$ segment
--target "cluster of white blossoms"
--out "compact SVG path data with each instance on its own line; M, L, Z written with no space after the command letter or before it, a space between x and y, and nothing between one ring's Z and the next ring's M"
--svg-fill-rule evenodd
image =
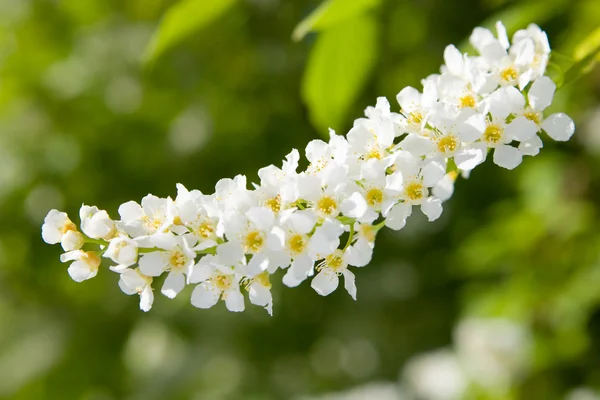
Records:
M466 175L492 152L494 163L509 170L519 166L524 155L535 156L543 145L539 135L542 131L558 142L568 140L574 132L574 122L563 112L545 116L544 111L552 102L556 85L544 74L550 51L546 34L535 24L517 32L510 45L504 26L497 23L497 36L487 29L476 28L469 39L479 56L462 55L453 45L446 47L440 73L422 80L423 92L409 86L398 93L399 113L393 112L386 98L379 98L375 107L367 107L366 118L357 119L346 137L330 132L330 141L312 140L304 151L309 164L305 171L298 171L300 156L296 149L287 155L281 168L271 165L257 172L261 182L249 190L245 176L219 180L214 194L206 194L177 185L176 199L146 195L139 204L133 201L121 205L118 210L120 220L113 220L106 211L83 205L80 212L80 230L64 212L50 211L42 228L43 239L50 244L60 243L66 252L61 257L61 262L71 262L67 272L78 283L96 276L103 257L115 263L109 269L120 275L119 286L127 295L140 294L140 308L147 312L153 304L153 285L158 286L156 278L165 275L160 291L165 297L174 298L188 285L193 285L190 302L198 308L211 308L221 299L230 311L244 311L246 290L250 302L272 313L271 278L280 268L284 285L295 287L310 278L313 290L324 296L335 291L342 276L345 289L356 300L355 276L350 267L362 268L370 262L377 233L384 225L396 231L403 228L414 207L418 207L432 222L442 214L442 203L450 198L458 173Z

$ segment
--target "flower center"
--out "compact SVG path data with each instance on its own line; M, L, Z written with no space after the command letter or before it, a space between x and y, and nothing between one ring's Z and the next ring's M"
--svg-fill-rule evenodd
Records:
M222 291L228 290L231 285L231 279L229 276L225 275L219 275L211 279L213 280L213 285Z
M528 119L539 125L541 122L541 118L540 113L534 112L535 111L525 112L524 116Z
M153 232L157 231L162 225L162 221L158 218L154 218L150 219L151 218L146 215L142 217L142 220L148 228L149 229Z
M326 257L325 261L325 265L334 271L337 272L345 267L344 259L342 250L338 249L335 252Z
M101 263L101 260L97 253L93 252L85 252L82 257L82 261L84 261L91 269L95 269L97 270Z
M294 253L297 254L301 253L305 250L307 243L307 242L304 236L299 234L296 234L290 238L288 242L290 250Z
M245 253L255 253L259 252L262 248L264 244L264 239L262 233L257 231L252 231L246 235L245 240Z
M332 197L328 196L323 196L317 203L317 209L322 213L326 215L332 215L336 212L337 208L337 202Z
M372 242L374 242L376 234L375 230L372 225L366 224L361 224L359 228L360 235L367 239L367 241Z
M484 140L490 144L498 144L502 140L503 132L503 128L497 125L488 125L484 132Z
M207 221L205 221L198 226L197 231L198 235L204 239L207 239L212 236L215 230L213 224Z
M278 213L281 209L281 196L278 194L277 196L266 200L265 205L271 209L274 213Z
M475 98L471 95L469 94L464 96L459 99L459 107L462 108L474 108L476 104Z
M181 270L185 265L187 261L187 257L179 250L176 250L171 253L169 260L169 263L171 267L172 270Z
M407 185L405 190L407 198L411 200L412 201L416 201L422 199L424 195L424 191L423 184L420 182L413 182L408 185Z
M451 135L447 135L439 139L438 143L437 144L437 148L439 152L445 154L454 152L457 148L458 146L458 142L457 138Z
M367 192L366 199L367 203L371 206L375 206L381 204L383 201L383 193L380 189L376 188L373 188Z
M77 227L71 220L67 220L67 221L62 227L61 232L63 235L67 233L69 231L77 231Z
M407 120L410 125L416 126L420 126L423 120L423 115L419 112L412 112L410 113L409 114Z
M268 271L264 271L264 272L254 277L253 280L263 286L269 289L271 288L270 280L269 279L269 275Z
M518 75L517 71L513 67L509 67L501 71L500 75L502 79L503 80L507 82L515 81L517 79Z
M375 148L374 148L369 151L369 152L365 154L365 158L366 160L373 159L381 160L381 154L379 150Z

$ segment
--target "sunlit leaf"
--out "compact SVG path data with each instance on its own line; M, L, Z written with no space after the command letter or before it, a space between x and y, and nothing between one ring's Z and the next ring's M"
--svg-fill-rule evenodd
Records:
M596 29L582 41L577 45L574 51L574 56L575 60L582 60L590 54L594 52L597 52L600 47L600 27ZM600 59L600 54L595 58Z
M327 0L322 3L309 15L297 25L292 34L293 40L298 41L302 39L305 35L311 31L316 31L325 29L343 21L357 16L380 4L380 0Z
M325 135L328 127L339 128L348 110L365 84L374 65L377 53L377 43L378 26L375 20L369 16L361 16L347 21L327 30L320 34L310 56L303 80L302 93L303 98L309 109L311 122Z
M182 0L170 8L165 14L146 49L144 58L146 62L153 61L161 55L167 50L186 38L205 27L226 11L230 7L237 1L235 0Z

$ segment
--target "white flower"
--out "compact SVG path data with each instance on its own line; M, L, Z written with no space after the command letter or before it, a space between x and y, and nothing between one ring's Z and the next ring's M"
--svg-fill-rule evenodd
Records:
M138 244L136 241L124 236L119 236L112 239L102 257L110 258L113 261L121 266L126 267L130 266L136 263L138 259Z
M97 275L98 270L101 260L97 253L93 252L86 252L79 250L74 250L61 255L60 260L64 263L71 261L73 261L69 267L68 272L72 279L77 282L81 282L93 278Z
M170 298L174 298L185 286L186 280L185 276L190 268L194 265L196 253L192 251L185 237L177 236L170 234L160 234L153 237L153 243L158 247L167 251L154 251L142 255L139 260L139 269L142 274L153 277L160 276L163 272L170 271L164 282L161 293Z
M42 226L42 237L45 242L49 244L55 244L60 243L65 251L71 251L76 250L82 247L84 243L84 239L80 232L78 232L75 224L69 219L67 214L52 208L48 213Z
M260 186L255 185L258 200L260 205L271 209L276 214L283 210L290 208L291 203L295 202L299 196L296 179L297 175L296 170L298 168L299 152L295 149L287 155L285 160L281 169L272 165L262 168L257 172L261 180Z
M119 285L120 289L127 295L139 294L140 298L140 309L145 312L147 312L151 309L154 299L153 291L151 286L153 278L145 275L144 275L137 269L126 269L120 274Z
M266 207L252 207L244 215L233 209L225 218L225 228L226 236L229 242L219 246L217 250L225 263L232 264L236 262L245 254L252 255L247 267L249 276L254 276L266 270L273 272L279 267L283 267L287 259L283 253L285 234L283 230L277 225L273 211Z
M345 258L345 254L342 250L338 249L325 257L323 261L318 265L317 270L320 272L311 280L311 286L319 295L326 296L335 291L339 284L339 275L343 275L345 288L352 298L356 301L356 294L355 277L353 273L347 269L348 263Z
M273 313L273 301L272 296L270 291L271 285L269 278L270 274L266 271L251 279L247 284L246 287L249 293L249 298L252 304L264 307L271 316Z
M168 208L173 206L173 202L171 198L160 198L149 194L142 199L141 205L133 201L130 201L121 205L118 210L124 230L132 237L136 237L150 235L157 233L162 233L168 230L174 221L169 218Z
M426 124L431 109L437 100L437 90L433 81L427 81L424 86L424 90L422 95L417 89L411 87L407 87L400 91L397 96L397 100L401 108L404 118L402 125L406 132L415 133L420 133Z
M189 278L190 283L201 283L194 288L191 297L191 303L196 307L205 309L214 306L221 297L225 301L227 309L233 312L240 312L244 310L244 299L239 287L240 278L240 274L236 272L236 266L227 267L218 256L206 255L194 266Z
M114 222L111 220L106 211L100 210L94 206L90 207L83 204L80 210L81 228L84 234L91 238L108 240L116 235L116 228Z
M284 249L290 261L285 264L291 264L283 278L283 283L289 287L293 287L297 286L309 276L312 272L316 258L309 254L309 246L310 240L309 235L312 231L318 219L312 210L301 210L290 213L282 217L281 224L285 231L285 245Z
M377 229L373 225L367 224L356 223L354 229L357 235L356 242L349 246L345 253L345 257L349 265L360 267L368 265L371 261Z

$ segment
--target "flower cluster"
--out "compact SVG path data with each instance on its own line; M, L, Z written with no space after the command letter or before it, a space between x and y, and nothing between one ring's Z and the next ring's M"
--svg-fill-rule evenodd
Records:
M146 312L152 307L154 279L166 274L160 291L164 296L174 298L188 285L193 285L191 303L198 308L211 308L221 299L230 311L244 311L246 290L251 303L263 307L272 314L271 277L281 269L285 286L294 287L309 279L314 290L323 297L337 289L341 277L348 293L356 300L355 276L350 267L364 267L370 262L377 233L384 226L397 230L402 229L416 206L432 221L442 214L442 203L451 197L455 179L459 173L466 175L492 152L494 163L509 170L518 166L524 156L535 156L543 145L539 135L542 131L558 142L568 140L574 132L574 122L563 112L545 116L544 111L552 102L556 85L544 74L550 52L546 34L535 24L515 33L511 46L502 23L497 23L497 36L487 29L476 28L469 39L479 56L462 55L453 45L446 47L441 72L422 80L423 92L409 86L398 93L399 113L393 112L386 98L379 98L375 107L369 107L344 138L331 130L329 142L314 140L304 149L309 165L305 171L298 171L300 155L296 149L287 155L281 168L271 165L257 172L261 182L249 190L245 176L219 180L214 194L206 194L177 185L176 199L146 195L139 204L130 200L119 207L120 220L112 220L106 211L83 205L80 211L80 230L64 212L50 211L42 228L43 239L50 244L60 243L66 252L61 257L61 262L72 262L67 271L76 282L94 278L104 257L115 263L109 269L119 274L119 287L127 294L140 294L140 308Z

